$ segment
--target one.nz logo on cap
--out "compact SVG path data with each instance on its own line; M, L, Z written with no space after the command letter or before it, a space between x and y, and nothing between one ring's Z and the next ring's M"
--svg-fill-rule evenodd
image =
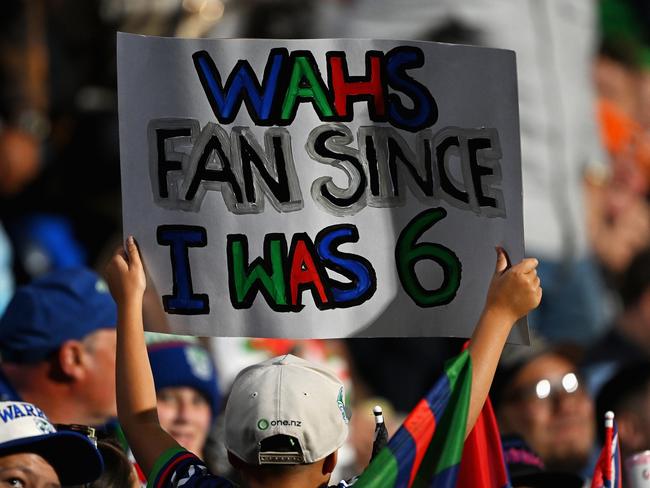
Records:
M303 421L297 420L289 419L291 420L279 419L275 419L270 421L266 419L260 419L257 424L258 429L262 430L266 430L270 427L282 426L301 427Z

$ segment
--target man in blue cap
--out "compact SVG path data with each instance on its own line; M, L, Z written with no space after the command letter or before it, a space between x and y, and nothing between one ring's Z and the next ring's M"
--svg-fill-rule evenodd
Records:
M116 307L105 283L98 275L87 269L66 269L48 274L17 290L0 321L0 401L22 400L39 405L54 423L96 425L103 424L116 415L115 384Z

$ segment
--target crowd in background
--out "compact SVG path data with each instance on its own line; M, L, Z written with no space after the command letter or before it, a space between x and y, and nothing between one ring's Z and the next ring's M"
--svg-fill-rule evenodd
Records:
M0 18L0 315L19 288L53 272L81 267L100 270L121 239L120 182L116 78L115 31L188 37L325 38L349 37L428 40L505 48L517 52L519 89L526 253L540 259L539 274L545 291L541 307L530 317L533 347L507 347L491 393L502 434L520 435L549 468L589 477L602 441L599 432L603 412L616 409L623 456L650 449L650 66L650 5L643 0L85 0L5 0ZM445 360L459 352L463 342L455 339L364 339L328 340L189 338L150 336L150 356L159 395L159 413L163 427L222 474L230 470L222 440L221 411L233 379L241 368L264 359L289 352L330 366L347 385L353 410L348 442L340 454L340 479L362 471L370 456L374 426L372 406L382 404L391 433L439 375ZM51 389L37 380L51 358L20 349L25 316L37 308L31 297L12 317L2 317L0 378L13 388L0 388L3 400L23 398L42 407L53 422L99 425L114 416L114 390L109 383L110 357L104 357L95 380L83 375L59 353L61 386L49 377ZM101 346L110 349L106 320L74 332L56 331L48 346L60 345L69 338L85 341L98 362ZM58 275L67 287L96 285L91 276ZM71 306L71 314L95 316L87 304ZM47 283L36 286L35 297L54 287ZM38 332L46 329L42 316L34 318ZM151 313L144 321L152 326L157 318ZM111 308L99 299L95 306ZM92 292L76 290L83 298ZM44 298L44 309L54 306Z

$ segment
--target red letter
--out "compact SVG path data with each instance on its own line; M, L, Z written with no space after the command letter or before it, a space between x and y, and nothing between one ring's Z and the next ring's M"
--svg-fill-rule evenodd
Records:
M294 236L294 243L292 244L290 280L291 304L295 306L300 304L299 297L302 285L308 285L312 290L312 296L316 290L321 303L326 304L328 300L319 272L310 249L313 249L313 245L307 246L305 239L310 239L304 234L298 238L298 235Z
M349 76L345 53L328 53L329 69L329 83L334 95L334 104L337 114L344 118L348 116L348 108L356 100L368 100L370 114L373 121L375 116L385 117L385 109L384 90L382 76L382 67L383 53L376 51L369 51L366 55L366 72L367 76ZM374 104L370 103L370 96Z

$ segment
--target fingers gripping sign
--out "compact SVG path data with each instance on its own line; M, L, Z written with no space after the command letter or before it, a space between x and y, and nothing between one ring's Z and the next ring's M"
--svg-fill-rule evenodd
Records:
M111 292L117 302L124 302L130 299L138 297L141 299L146 287L146 278L137 245L133 236L129 236L124 247L119 247L115 252L105 269L105 276Z
M513 266L509 264L509 259L504 249L496 247L497 257L495 269L488 291L486 307L498 310L514 322L524 316L531 310L537 307L541 301L542 291L540 280L537 274L538 259L532 258L527 258Z

